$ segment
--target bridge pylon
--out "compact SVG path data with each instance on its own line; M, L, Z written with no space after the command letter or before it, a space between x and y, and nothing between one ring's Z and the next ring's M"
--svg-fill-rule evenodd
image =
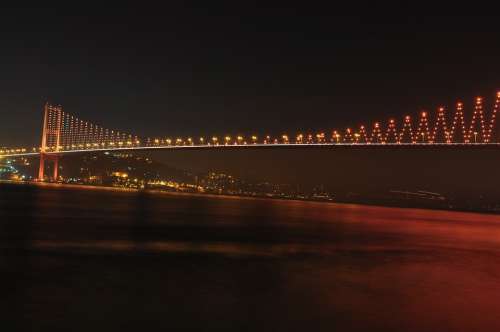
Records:
M40 181L45 181L45 164L48 160L53 162L53 167L52 180L56 182L59 176L58 172L59 170L59 155L51 154L45 154L41 153L40 156L40 166L39 170L38 179Z
M42 137L40 155L40 162L38 178L39 181L45 181L45 165L46 161L53 161L53 175L52 180L57 182L59 167L59 155L56 153L60 150L60 145L62 126L62 106L54 106L46 103L44 107L44 116L42 132Z

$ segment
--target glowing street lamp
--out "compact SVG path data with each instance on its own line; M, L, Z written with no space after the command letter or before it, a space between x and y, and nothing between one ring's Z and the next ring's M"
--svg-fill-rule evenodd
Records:
M334 130L333 135L336 140L336 143L339 143L340 141L340 135L336 130L335 132Z

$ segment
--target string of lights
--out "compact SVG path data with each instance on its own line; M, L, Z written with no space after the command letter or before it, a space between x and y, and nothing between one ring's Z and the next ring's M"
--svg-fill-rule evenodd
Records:
M413 132L413 128L410 116L405 116L405 119L404 119L402 128L399 135L399 142L402 143L416 143Z
M446 119L445 114L445 108L443 107L439 107L434 126L430 140L432 142L439 141L449 143L451 142L449 137L449 133ZM443 135L440 140L438 137L440 127L442 129L441 131L442 135Z

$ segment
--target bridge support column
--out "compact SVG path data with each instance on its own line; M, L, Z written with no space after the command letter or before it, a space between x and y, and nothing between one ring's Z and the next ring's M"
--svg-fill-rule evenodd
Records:
M51 161L53 162L53 176L51 180L53 181L57 181L59 176L59 157L61 156L54 154L47 154L41 153L40 156L40 163L39 167L38 180L42 182L45 181L45 170L46 162L50 160Z
M52 153L45 153L50 146L51 151L58 152L60 149L62 129L62 124L63 114L61 106L52 106L46 103L44 109L44 116L42 132L42 138L40 154L40 163L38 177L39 181L45 181L45 165L48 160L53 161L53 174L52 181L58 181L59 163L59 155Z
M44 181L45 175L45 154L41 153L40 154L40 160L38 176L38 180L40 181Z

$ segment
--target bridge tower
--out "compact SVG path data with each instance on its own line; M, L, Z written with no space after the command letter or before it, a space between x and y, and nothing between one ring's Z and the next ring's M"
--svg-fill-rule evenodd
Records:
M59 155L56 153L60 150L62 123L62 117L63 115L61 106L54 106L46 103L44 107L44 115L42 133L42 138L40 154L40 162L38 178L39 181L45 181L45 165L46 161L53 161L53 181L57 181L58 177L59 163Z

